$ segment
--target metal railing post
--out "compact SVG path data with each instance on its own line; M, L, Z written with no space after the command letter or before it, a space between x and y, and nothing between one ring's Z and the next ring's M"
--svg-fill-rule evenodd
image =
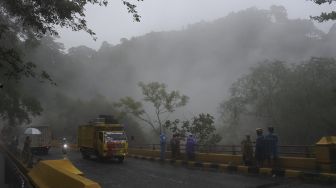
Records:
M232 154L235 155L236 155L235 145L232 145Z
M305 148L305 152L306 156L305 154L306 158L308 158L310 157L310 151L309 146L306 146Z

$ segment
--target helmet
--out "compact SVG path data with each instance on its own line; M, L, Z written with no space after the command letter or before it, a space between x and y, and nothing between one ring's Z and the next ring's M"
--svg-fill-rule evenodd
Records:
M256 132L263 132L263 129L262 128L258 128L257 127Z

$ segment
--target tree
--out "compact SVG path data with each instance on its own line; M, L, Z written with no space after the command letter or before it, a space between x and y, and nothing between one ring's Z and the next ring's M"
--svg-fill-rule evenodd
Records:
M56 26L71 28L74 31L84 30L95 39L95 35L94 31L87 27L84 10L85 5L90 4L102 6L106 6L109 2L106 0L75 0L71 1L65 0L47 0L43 1L37 0L32 0L28 1L22 0L2 0L0 3L0 40L2 44L9 34L18 41L23 41L27 43L34 41L48 34L57 36ZM29 77L36 77L35 65L31 62L24 62L22 55L16 46L12 46L0 45L0 67L5 70L1 77L5 76L8 80L13 77L20 79L22 76ZM125 0L121 0L123 4L127 7L129 13L133 14L134 21L140 21L140 16L137 11L135 5ZM40 77L49 79L50 77L44 72L42 72Z
M294 64L287 64L283 62L275 61L266 61L257 65L251 69L250 73L242 77L232 85L230 92L231 96L221 104L221 110L224 121L227 125L242 128L243 124L251 126L254 119L258 119L265 126L271 125L275 127L282 138L282 143L312 144L322 136L336 133L333 129L336 125L336 119L335 90L336 86L334 82L336 78L336 62L334 59L322 58L312 58L308 61ZM261 127L260 123L254 126Z
M102 6L107 6L108 0L42 0L0 0L0 80L1 87L0 94L3 96L0 100L0 116L4 119L9 120L8 125L11 126L25 122L30 122L29 114L38 115L42 110L39 103L36 99L31 98L27 100L26 96L17 94L13 95L13 92L18 93L17 88L21 88L20 81L24 78L35 78L42 82L46 80L54 84L47 71L39 70L35 63L26 60L25 53L29 48L36 47L43 36L57 36L58 34L56 27L65 27L70 28L74 31L83 30L89 34L95 39L95 33L91 29L87 27L84 10L85 5L90 4ZM125 0L120 1L127 7L128 12L132 14L135 21L141 21L135 5Z
M178 108L186 105L189 99L186 95L181 95L178 91L174 91L168 92L166 89L166 85L158 82L153 82L146 84L139 82L138 86L141 88L143 96L144 96L143 101L150 104L153 107L154 115L151 116L145 109L142 102L136 101L131 97L127 97L120 99L120 101L115 104L121 111L124 114L129 114L144 122L150 126L157 133L161 134L164 130L163 124L169 116L172 113Z
M206 114L202 113L195 117L194 117L190 120L185 121L181 121L177 119L173 121L167 120L164 125L167 128L175 134L177 134L181 137L184 138L190 133L194 135L199 145L212 145L217 143L221 140L221 136L220 135L215 133L216 129L214 125L214 117L209 114Z
M311 16L312 19L318 21L318 22L322 22L330 20L336 20L336 12L334 11L327 13L326 12L322 12L320 16ZM336 1L336 0L309 0L312 1L317 4L320 5L327 3L331 4Z
M7 137L13 133L13 128L23 123L31 123L31 116L37 116L42 112L42 108L39 102L32 96L27 93L23 88L21 84L11 84L6 86L1 90L0 95L1 102L0 103L0 118L4 121L9 122L3 128L7 130L6 135Z

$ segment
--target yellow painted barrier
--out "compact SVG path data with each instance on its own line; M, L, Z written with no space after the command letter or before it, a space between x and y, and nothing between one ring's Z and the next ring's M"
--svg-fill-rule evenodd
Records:
M29 177L37 188L61 188L59 187L66 188L100 188L99 184L80 175L84 174L79 170L73 166L71 162L67 160L44 160L46 161L41 161L33 168L32 168L28 174Z
M259 168L259 174L271 175L272 173L272 169L270 168Z
M197 153L196 155L196 159L197 161L201 161L217 163L228 163L232 165L237 165L242 164L242 160L241 156L237 155L220 154L210 153Z
M309 158L291 157L280 157L279 160L280 166L284 168L304 170L316 170L317 166L316 159L314 158Z
M293 178L298 177L303 173L301 171L293 170L285 170L285 177L291 178L295 177Z
M241 166L241 165L237 167L237 171L243 173L248 173L248 168L250 167L246 166Z
M242 156L240 155L221 154L211 153L196 153L196 161L224 164L237 165L243 165ZM317 166L316 160L315 158L311 158L289 157L280 157L279 161L279 165L283 168L289 169L310 170L316 170ZM140 155L140 156L159 157L160 155L160 151L158 150L142 149L138 149L130 148L129 150L129 154ZM170 152L166 152L166 158L170 158ZM185 159L185 154L181 152L181 159Z
M83 172L82 172L78 169L68 160L48 160L47 163L49 165L60 170L61 169L69 172L74 174L83 176L84 175Z

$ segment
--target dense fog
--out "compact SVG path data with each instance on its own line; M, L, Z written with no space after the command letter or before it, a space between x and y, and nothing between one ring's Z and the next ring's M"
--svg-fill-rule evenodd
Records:
M140 36L129 38L122 38L118 44L110 44L104 41L98 51L85 46L73 47L67 50L51 36L43 37L38 44L32 44L35 48L25 48L25 58L37 64L40 69L48 72L57 86L46 83L42 84L32 78L25 81L22 87L25 93L29 93L40 101L43 111L40 116L34 118L32 124L47 124L52 126L57 136L75 136L77 126L93 118L99 114L111 114L117 111L112 104L127 95L141 101L142 97L138 83L160 82L167 85L168 90L177 90L191 99L185 107L180 108L171 116L184 119L188 119L200 113L208 113L216 118L216 126L219 134L223 136L222 143L238 143L240 138L247 133L254 134L255 127L263 127L267 125L259 120L242 121L238 129L234 129L224 121L221 113L220 104L230 97L229 88L239 78L248 74L252 67L257 66L259 62L279 60L288 64L299 64L313 57L322 57L331 58L335 57L336 45L336 24L327 32L320 31L310 19L289 19L285 8L281 6L273 6L268 9L249 8L241 11L233 12L226 16L209 22L204 21L188 25L185 29L171 31L153 32ZM149 127L135 120L127 118L123 120L126 125L130 135L134 135L142 142L155 142L144 138L144 134L151 134ZM234 131L233 135L238 135L235 140L227 136L229 130ZM295 140L296 144L305 143L313 143L317 140L305 141ZM144 127L148 127L147 131L142 131ZM334 126L335 120L332 120Z

